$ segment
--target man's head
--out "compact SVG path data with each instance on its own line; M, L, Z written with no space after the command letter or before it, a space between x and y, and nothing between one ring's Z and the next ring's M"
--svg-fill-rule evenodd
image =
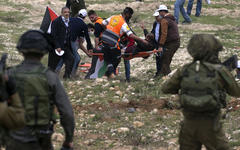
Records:
M92 23L95 23L98 17L95 11L94 10L90 10L88 13L88 16Z
M161 18L162 20L162 16L160 16L160 14L158 10L156 10L153 15L154 16L156 21L159 22L160 22Z
M86 15L87 17L87 13L86 9L81 9L80 11L79 9L78 15L80 18L85 19Z
M168 14L168 9L166 5L159 5L159 9L158 9L160 16L164 17L167 12Z
M126 21L127 22L129 22L132 17L132 16L134 12L132 8L131 7L127 7L123 10L122 14L124 18Z
M68 7L63 7L61 10L61 15L66 19L68 19L70 15L70 11Z
M53 49L53 45L50 43L52 43L49 36L44 33L40 30L29 30L23 34L20 38L17 44L17 50L25 55L43 56L43 55L47 53L48 51Z
M93 33L95 30L95 28L93 24L92 23L88 23L87 25L88 29L88 32Z
M154 40L154 34L150 33L149 32L146 36L146 40L149 42Z
M212 35L210 34L197 34L193 35L188 44L187 49L189 53L194 59L195 60L200 60L211 61L214 59L212 58L217 59L219 51L220 51L224 48L223 47L220 41Z

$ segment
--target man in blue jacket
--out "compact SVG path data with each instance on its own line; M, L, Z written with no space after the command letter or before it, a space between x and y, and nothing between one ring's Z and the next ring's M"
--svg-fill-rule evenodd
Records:
M87 52L93 48L91 42L88 32L88 27L84 21L84 20L87 15L87 11L85 9L81 9L78 14L78 17L72 18L70 20L70 33L71 45L74 57L74 62L72 72L72 76L75 76L77 71L78 65L80 61L81 58L78 52L79 47L89 56ZM86 39L87 45L87 49L83 46L84 38Z

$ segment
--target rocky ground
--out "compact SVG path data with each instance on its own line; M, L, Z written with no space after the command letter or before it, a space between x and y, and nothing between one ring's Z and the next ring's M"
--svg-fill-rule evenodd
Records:
M126 150L178 150L178 139L179 125L182 118L179 107L178 101L178 97L174 95L163 95L160 89L164 78L159 80L154 80L153 78L155 71L155 58L152 56L146 60L141 58L131 60L131 71L132 83L124 83L124 67L122 62L119 67L120 72L118 77L114 80L109 81L105 78L94 80L84 80L85 73L79 71L79 75L76 79L69 81L64 81L63 83L71 100L75 114L76 126L74 142L74 146L76 150L85 149L93 150L103 149ZM221 59L224 60L233 54L239 54L240 46L239 40L240 34L240 0L212 0L211 6L203 2L203 6L202 13L200 17L191 16L193 21L192 25L183 25L179 24L179 29L181 37L181 46L175 55L171 66L173 70L192 60L186 50L186 45L192 34L197 33L208 33L213 34L219 38L224 44L224 50L221 54ZM9 53L8 65L13 65L20 62L22 58L15 48L17 40L22 33L28 29L38 29L40 25L46 6L49 6L59 14L61 7L65 5L65 0L57 0L53 1L47 0L0 0L0 53L7 52ZM136 2L133 0L121 0L117 1L109 0L85 0L88 10L92 9L96 10L100 16L105 17L121 12L124 7L129 6L135 10L131 25L133 29L140 36L144 36L138 24L143 22L149 31L155 18L151 16L159 4L166 4L170 9L173 14L174 0L146 0L143 2ZM240 104L239 99L228 97L229 104L226 117L224 124L226 135L230 142L231 147L236 150L240 150L240 129L239 122ZM56 126L56 132L53 136L54 146L58 150L64 138L63 131L58 122ZM82 62L89 62L92 60L79 51L82 58ZM47 65L47 57L45 57L42 62ZM195 5L194 3L193 14L195 11Z

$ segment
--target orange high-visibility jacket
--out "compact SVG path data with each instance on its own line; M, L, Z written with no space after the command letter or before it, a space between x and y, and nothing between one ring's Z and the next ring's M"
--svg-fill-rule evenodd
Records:
M115 15L117 16L112 16L108 25L107 24L107 29L111 30L112 31L120 36L121 36L120 33L122 26L125 22L124 17L123 19L122 15Z
M102 24L103 19L101 17L97 17L97 20L93 23L96 24L97 23Z

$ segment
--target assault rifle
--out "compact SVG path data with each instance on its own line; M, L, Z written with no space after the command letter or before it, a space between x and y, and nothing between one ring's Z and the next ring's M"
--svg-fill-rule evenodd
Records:
M0 61L0 73L4 73L6 66L6 61L8 53L7 55L7 53L3 53Z
M1 88L0 93L0 98L2 101L7 99L8 97L8 95L6 89L5 74L6 65L7 53L4 53L1 58L0 63L0 90Z
M234 55L232 56L223 62L222 64L230 70L228 71L232 71L237 68L237 66L238 60L237 55Z

